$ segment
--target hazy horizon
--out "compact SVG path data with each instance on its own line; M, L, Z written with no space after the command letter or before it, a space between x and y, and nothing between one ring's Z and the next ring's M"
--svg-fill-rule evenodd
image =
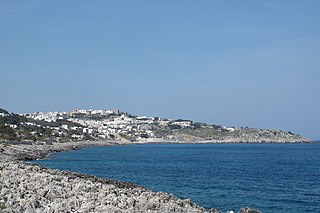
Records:
M154 116L175 119L182 118L205 123L239 127L243 126L268 129L280 129L293 132L312 139L320 139L320 95L318 87L320 80L320 1L311 0L307 1L177 1L42 1L38 0L22 1L0 1L0 107L12 112L21 113L28 113L40 111L69 111L75 109L109 109L116 108L132 114Z

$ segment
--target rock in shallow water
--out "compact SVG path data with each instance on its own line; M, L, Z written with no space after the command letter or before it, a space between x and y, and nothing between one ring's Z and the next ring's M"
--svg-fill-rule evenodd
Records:
M239 212L237 213L262 213L262 212L257 210L251 209L247 207L245 208L241 208Z

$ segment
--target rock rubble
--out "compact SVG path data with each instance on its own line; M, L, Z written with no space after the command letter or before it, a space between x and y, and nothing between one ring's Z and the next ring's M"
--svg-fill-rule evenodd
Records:
M78 174L70 172L47 169L39 166L18 162L11 161L3 162L0 162L0 201L5 208L2 209L3 212L83 212L205 212L205 210L188 199L183 200L166 193L160 192L156 193L139 186L100 179L92 176Z

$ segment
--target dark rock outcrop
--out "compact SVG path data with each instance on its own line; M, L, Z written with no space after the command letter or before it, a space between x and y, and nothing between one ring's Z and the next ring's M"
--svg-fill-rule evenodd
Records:
M246 208L241 208L239 212L238 210L238 213L263 213L261 211L248 208L249 207L244 207Z

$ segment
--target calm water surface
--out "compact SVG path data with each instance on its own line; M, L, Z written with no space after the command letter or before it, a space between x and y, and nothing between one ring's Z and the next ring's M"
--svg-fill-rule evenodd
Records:
M152 190L168 192L182 198L190 198L201 206L208 208L212 207L226 211L246 206L259 209L265 212L293 212L320 212L320 143L313 144L155 144L100 147L88 148L80 150L53 154L50 159L34 161L36 163L50 168L67 170L95 175L102 178L107 178L136 183Z

